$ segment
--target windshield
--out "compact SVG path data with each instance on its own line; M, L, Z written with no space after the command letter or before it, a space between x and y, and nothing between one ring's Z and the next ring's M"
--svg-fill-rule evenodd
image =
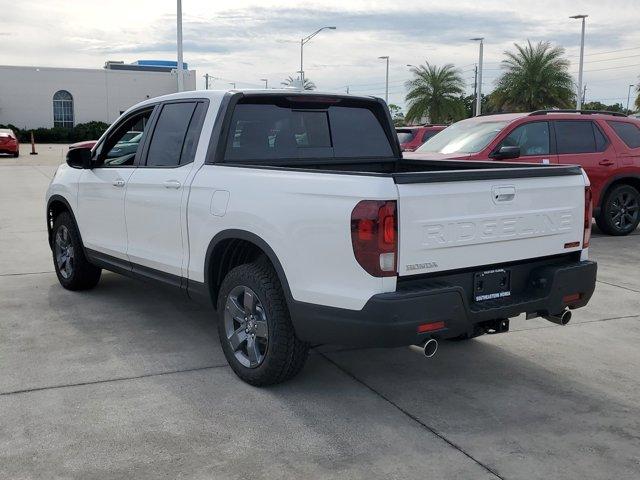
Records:
M488 145L507 124L509 122L503 121L494 121L480 122L471 119L461 121L454 124L436 134L420 147L416 152L425 153L432 153L434 152L446 154L453 153L477 153Z
M410 142L410 141L414 139L415 135L415 131L409 130L397 130L397 133L398 139L401 144Z

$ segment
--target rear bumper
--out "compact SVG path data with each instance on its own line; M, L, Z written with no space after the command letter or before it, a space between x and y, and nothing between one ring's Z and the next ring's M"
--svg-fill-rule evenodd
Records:
M430 337L445 339L471 333L484 322L514 317L524 313L552 314L559 313L567 307L574 309L586 305L592 296L595 286L597 267L595 262L557 258L552 261L537 261L506 266L511 270L512 296L478 303L471 298L473 271L468 271L398 283L398 291L375 295L358 311L298 302L291 304L292 319L297 336L302 340L318 344L334 344L358 346L396 346L420 344ZM445 328L433 332L417 334L418 324L445 321ZM580 298L568 304L563 301L563 297L580 293Z

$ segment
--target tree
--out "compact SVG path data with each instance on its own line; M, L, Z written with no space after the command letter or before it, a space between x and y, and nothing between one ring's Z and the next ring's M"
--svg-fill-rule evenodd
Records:
M470 117L474 116L476 107L476 99L474 94L469 95L460 97L462 102L463 102L465 110L465 116ZM494 113L491 105L489 99L490 96L481 93L481 112L484 114Z
M405 117L407 122L419 122L427 119L434 123L442 123L464 118L465 114L464 105L460 98L464 91L464 83L460 71L451 64L447 64L440 68L425 61L425 64L412 68L413 78L405 84L409 92L406 96L406 101L409 108Z
M620 112L624 113L626 111L622 104L620 103L609 105L603 103L598 101L593 101L582 104L582 108L586 110L594 110L605 111Z
M635 107L637 111L640 111L640 84L639 82L636 86L636 91L638 94L638 95L635 101Z
M294 87L298 88L300 83L300 77L295 78L292 76L288 76L281 84L284 86L290 87ZM304 82L304 90L315 90L316 86L313 81L312 81L305 77Z
M552 47L549 42L541 42L533 46L529 40L525 46L514 44L516 51L504 51L506 58L502 63L502 67L505 71L496 82L496 88L491 96L494 106L500 110L517 111L528 111L555 108L572 108L575 103L574 83L568 70L570 62L563 57L565 50L561 47Z
M395 104L389 104L388 106L393 122L396 127L405 125L405 117L402 111L401 107Z

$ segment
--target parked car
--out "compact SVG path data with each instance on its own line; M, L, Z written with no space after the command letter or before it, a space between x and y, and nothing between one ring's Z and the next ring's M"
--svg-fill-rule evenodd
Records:
M86 148L90 149L94 147L97 142L97 140L89 140L87 141L83 141L74 143L69 145L68 149L82 148Z
M81 290L96 287L103 269L164 283L206 300L217 309L219 338L230 366L240 378L254 385L274 384L292 377L302 370L310 345L327 344L382 346L422 345L426 356L434 355L439 340L508 331L510 318L523 313L565 325L573 309L586 305L595 287L596 264L588 259L591 219L589 181L579 166L562 166L404 160L384 101L373 98L281 90L233 91L186 92L150 99L131 108L107 130L93 149L70 149L66 164L58 168L47 191L47 227L56 275L64 289ZM146 124L134 155L112 156L125 134L142 121Z
M13 155L15 157L19 157L19 141L15 133L10 129L0 129L0 153L9 154Z
M415 152L414 158L439 158L448 159L514 161L556 164L578 164L585 170L590 179L593 196L595 218L600 230L611 235L626 235L634 231L640 221L640 120L615 112L544 110L530 113L502 114L476 117L458 122L432 138Z
M420 146L437 133L447 127L444 125L435 125L427 124L429 125L400 127L396 127L396 130L402 151L407 151L411 152L416 150Z

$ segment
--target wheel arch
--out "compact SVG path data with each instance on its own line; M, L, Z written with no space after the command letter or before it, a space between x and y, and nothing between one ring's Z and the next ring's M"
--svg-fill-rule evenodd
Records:
M76 227L76 231L82 243L82 239L73 210L67 199L61 195L55 194L50 197L47 202L46 215L46 221L49 246L52 247L52 236L53 222L58 215L64 212L69 212Z
M612 178L606 183L604 184L600 194L599 203L597 206L594 206L594 216L599 215L600 212L603 206L603 203L606 197L612 189L618 186L623 184L627 184L633 186L636 190L640 191L640 174L625 174L623 175L619 175Z
M288 307L291 307L292 296L285 272L280 261L271 246L263 239L254 233L245 230L229 229L220 232L213 237L208 246L205 259L204 272L205 288L214 308L217 308L218 293L222 282L227 272L236 266L250 262L263 255L270 261L278 277L284 292Z

